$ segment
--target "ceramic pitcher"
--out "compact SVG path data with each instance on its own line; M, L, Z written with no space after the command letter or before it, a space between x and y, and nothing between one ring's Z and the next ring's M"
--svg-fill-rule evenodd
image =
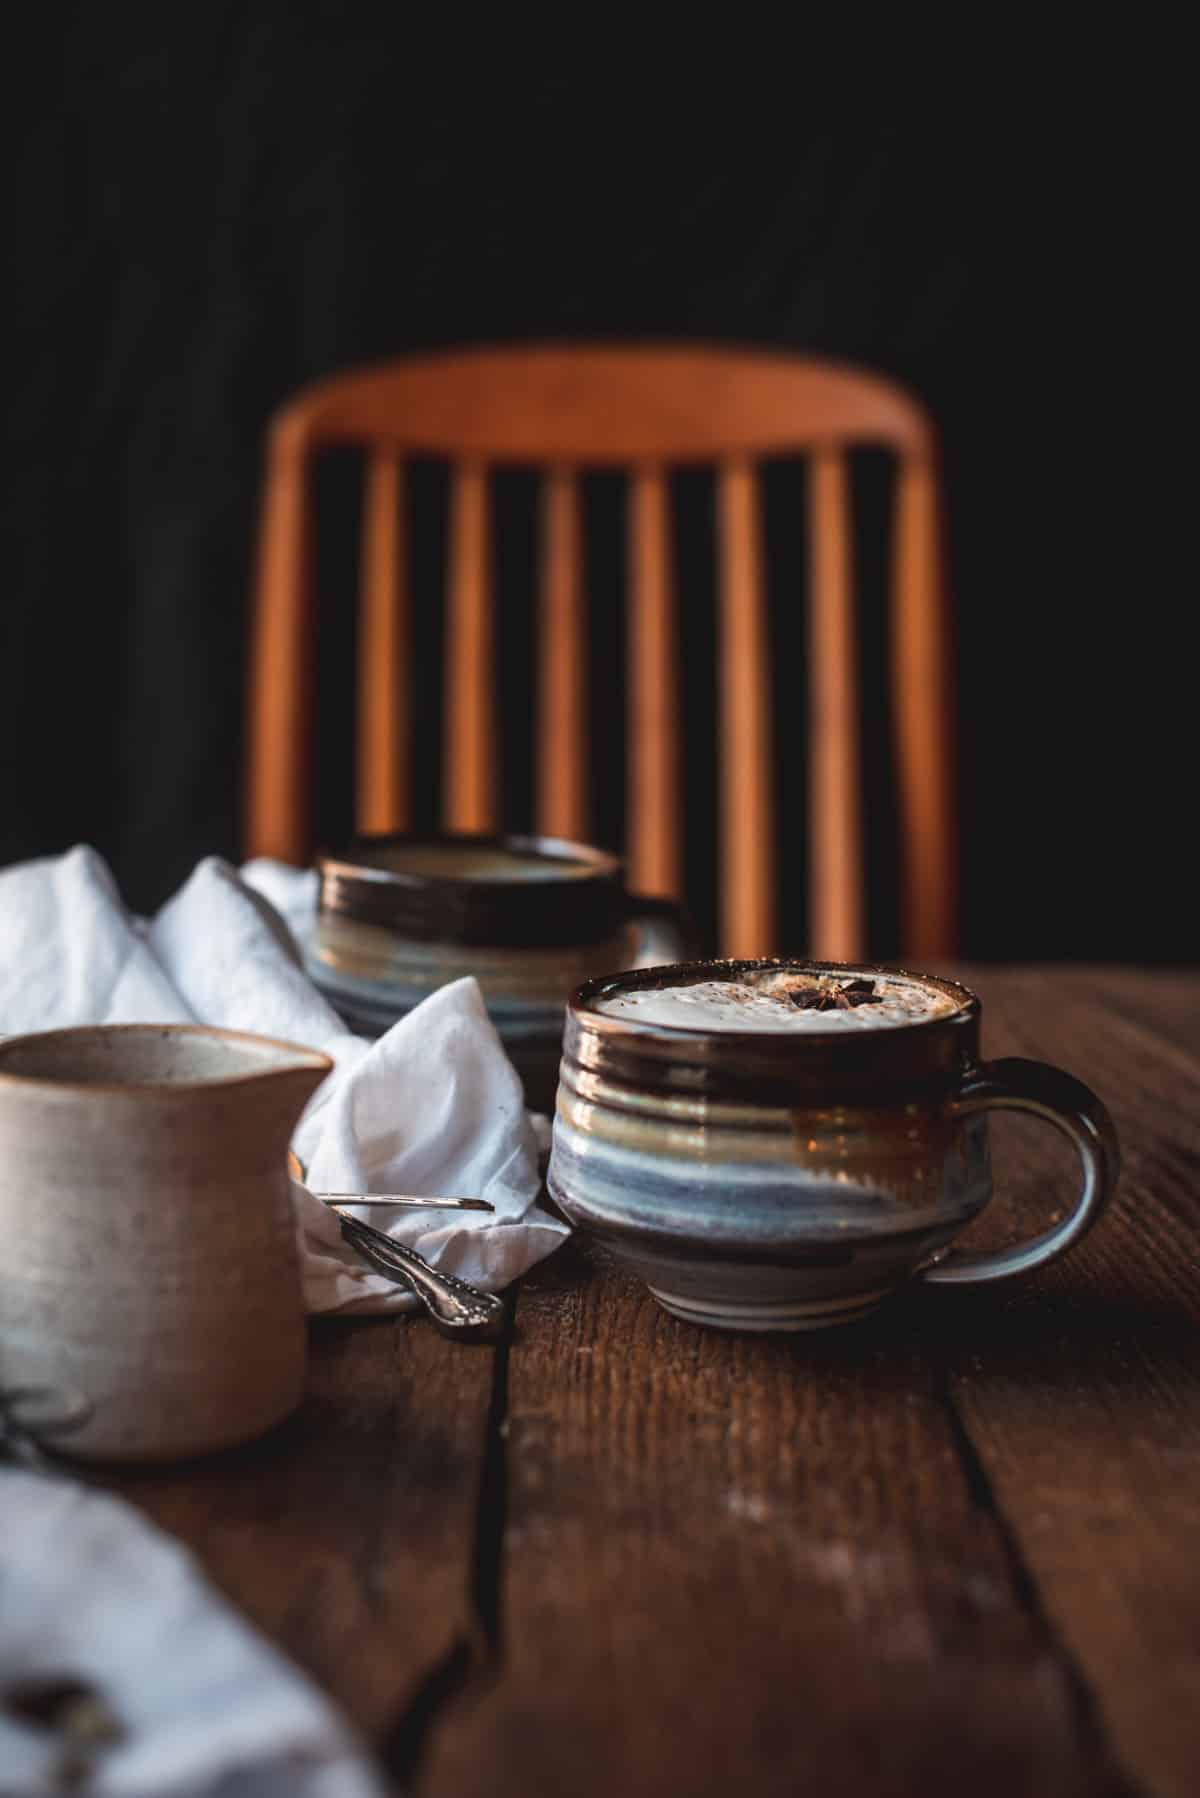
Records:
M0 1394L26 1393L49 1439L74 1456L155 1460L199 1453L250 1439L286 1416L301 1399L305 1376L306 1331L286 1164L288 1141L305 1102L333 1065L325 1055L287 1043L189 1025L119 1025L55 1031L0 1040Z

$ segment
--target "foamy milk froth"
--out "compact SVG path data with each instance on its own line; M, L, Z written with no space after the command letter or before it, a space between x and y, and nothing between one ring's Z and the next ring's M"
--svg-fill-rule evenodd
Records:
M735 978L702 980L636 988L600 997L596 1008L605 1013L643 1023L710 1031L817 1032L897 1027L949 1015L960 1008L954 996L898 975L820 975L769 969L748 972Z

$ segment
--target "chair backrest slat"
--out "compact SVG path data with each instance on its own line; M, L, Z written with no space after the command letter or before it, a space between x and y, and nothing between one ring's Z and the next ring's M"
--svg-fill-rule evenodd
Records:
M859 691L847 472L844 454L824 446L813 453L809 474L809 528L811 573L808 621L809 699L809 951L817 959L848 960L861 954L865 936L861 798Z
M314 734L314 594L304 441L299 433L280 425L272 432L259 538L257 604L252 625L250 705L247 729L248 760L251 773L246 836L249 853L303 864L309 853Z
M775 870L771 682L757 477L749 460L738 457L721 464L718 481L718 511L721 564L718 637L720 741L719 780L720 848L720 928L722 953L733 956L757 956L775 949Z
M409 626L403 518L403 467L398 450L381 445L370 453L365 481L360 564L360 610L358 652L358 678L356 823L362 833L380 833L405 829L410 821L410 720L405 665Z
M670 514L667 478L661 466L637 467L630 485L628 523L627 693L626 710L627 745L626 858L631 889L644 895L679 898L682 894L682 816L679 750L679 643L670 538Z
M455 468L451 502L445 670L443 815L445 828L458 831L490 831L496 829L498 791L494 691L494 625L490 573L490 508L486 469L478 463L463 463Z
M536 752L537 784L535 814L540 834L587 841L589 832L588 762L589 738L586 622L578 486L573 470L556 464L543 482L541 574L538 649L538 730Z
M936 483L931 460L916 456L903 459L897 480L893 537L894 571L891 614L893 705L898 815L901 850L901 931L906 953L915 959L952 955L956 951L958 913L956 815L953 778L955 752L950 679L950 626L940 554Z

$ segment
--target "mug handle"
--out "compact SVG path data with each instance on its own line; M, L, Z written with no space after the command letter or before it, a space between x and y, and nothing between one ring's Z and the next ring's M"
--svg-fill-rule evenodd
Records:
M952 1113L962 1117L999 1109L1017 1110L1041 1117L1063 1132L1073 1142L1081 1161L1082 1185L1074 1208L1066 1219L1047 1232L1017 1246L990 1255L952 1250L922 1273L928 1283L975 1285L1021 1274L1053 1260L1081 1238L1103 1214L1115 1189L1121 1161L1114 1124L1105 1106L1081 1081L1047 1064L1015 1057L982 1064L968 1073L951 1105Z
M690 960L696 952L694 933L680 905L669 899L626 893L624 899L626 921L633 925L637 935L635 966L641 968Z

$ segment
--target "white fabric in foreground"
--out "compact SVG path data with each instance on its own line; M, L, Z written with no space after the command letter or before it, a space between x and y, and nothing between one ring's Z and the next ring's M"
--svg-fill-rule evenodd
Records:
M61 1735L15 1715L4 1699L41 1682L77 1681L98 1697L121 1735L96 1752L87 1792L123 1798L382 1798L383 1791L340 1719L314 1687L217 1597L185 1551L119 1500L25 1470L4 1469L0 1482L0 1790L21 1798L68 1790L64 1762L71 1750Z
M312 876L271 863L249 864L245 879L220 859L208 858L153 919L145 923L129 914L101 857L83 846L65 854L0 871L0 1031L12 1034L88 1023L190 1021L262 1034L322 1049L337 1065L306 1110L293 1142L313 1190L393 1192L486 1198L495 1214L424 1211L359 1213L444 1269L497 1291L558 1246L568 1229L539 1206L538 1144L519 1083L471 978L440 989L374 1044L350 1034L309 981L276 904L297 924L312 909ZM412 1307L412 1296L368 1269L342 1240L336 1217L301 1188L295 1190L305 1298L311 1312L364 1312Z

